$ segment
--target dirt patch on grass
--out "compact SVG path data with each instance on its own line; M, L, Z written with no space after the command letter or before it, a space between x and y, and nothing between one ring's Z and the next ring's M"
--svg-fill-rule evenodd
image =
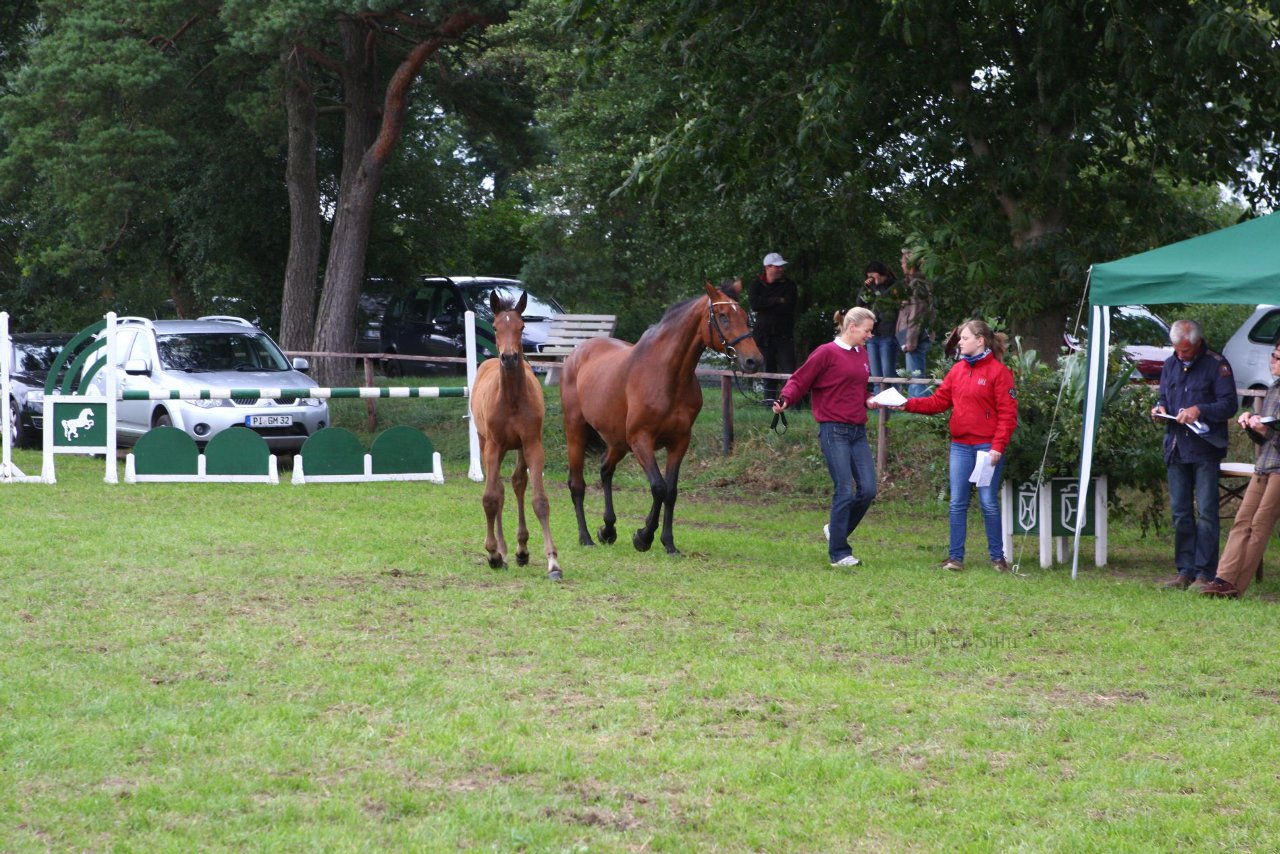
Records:
M1121 690L1096 693L1070 691L1062 688L1056 688L1046 696L1056 705L1061 706L1092 708L1109 708L1121 705L1147 703L1150 698L1146 692Z

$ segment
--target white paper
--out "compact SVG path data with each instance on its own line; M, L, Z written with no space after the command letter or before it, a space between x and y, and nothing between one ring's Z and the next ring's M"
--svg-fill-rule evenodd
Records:
M1209 426L1198 420L1197 420L1189 424L1185 425L1195 433L1202 435L1209 431ZM1156 413L1156 416L1176 421L1177 416L1166 413Z
M978 487L984 487L989 486L993 477L995 467L992 462L989 451L979 450L976 455L975 466L968 480Z
M908 400L894 387L890 386L872 397L871 399L881 406L903 406Z

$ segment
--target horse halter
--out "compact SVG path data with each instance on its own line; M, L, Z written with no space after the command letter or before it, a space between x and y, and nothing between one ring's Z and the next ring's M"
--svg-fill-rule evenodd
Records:
M752 338L753 334L750 328L744 333L729 341L726 336L715 321L714 307L718 305L731 305L738 309L742 308L739 304L731 300L715 302L708 298L708 311L707 320L708 328L718 336L724 348L725 354L736 361L737 354L733 346L748 338ZM716 336L709 332L709 341L714 342Z

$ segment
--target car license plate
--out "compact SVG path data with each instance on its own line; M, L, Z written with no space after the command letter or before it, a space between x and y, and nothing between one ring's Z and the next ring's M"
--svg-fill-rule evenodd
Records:
M245 423L247 427L256 428L288 427L293 425L292 415L250 415L245 417Z

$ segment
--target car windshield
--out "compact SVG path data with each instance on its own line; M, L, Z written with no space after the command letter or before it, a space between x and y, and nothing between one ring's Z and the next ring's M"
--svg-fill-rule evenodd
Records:
M496 290L503 299L513 301L519 298L521 288L501 285L483 285L466 289L477 316L492 323L493 317L490 305L490 295ZM556 314L564 313L563 308L553 300L542 300L528 292L526 308L522 316L529 320L545 320Z
M265 334L255 333L218 332L214 333L180 333L157 335L160 362L165 369L192 372L201 372L235 370L248 371L285 371L291 368L283 354Z
M1169 347L1170 343L1167 330L1157 321L1145 315L1116 312L1112 318L1112 335L1117 342L1135 345L1142 345L1158 347Z
M15 373L23 373L33 375L47 375L66 343L66 339L43 339L34 341L14 342L12 369Z

